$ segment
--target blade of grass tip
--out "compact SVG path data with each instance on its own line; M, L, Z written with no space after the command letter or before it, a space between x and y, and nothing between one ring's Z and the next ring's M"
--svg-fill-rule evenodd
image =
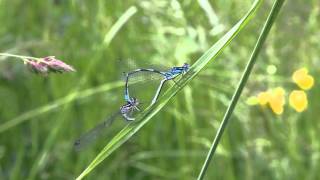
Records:
M209 1L207 0L198 0L198 2L200 6L204 11L212 27L216 27L216 26L220 25L219 18L216 14Z
M263 27L260 35L254 48L248 63L241 78L237 88L232 98L228 108L225 114L221 124L216 135L214 139L211 147L208 153L207 157L199 174L198 179L198 180L202 180L203 179L205 175L211 160L219 143L223 133L228 123L234 109L238 101L247 81L255 63L258 55L261 50L264 43L273 24L284 2L284 0L276 0L274 3L266 22Z
M103 43L106 46L108 46L117 33L121 28L128 20L131 16L132 16L137 12L137 8L134 6L133 6L129 8L118 20L112 27L106 35L105 35Z
M213 59L219 55L222 51L231 41L245 26L253 16L255 12L262 0L257 0L245 16L217 42L199 58L186 74L179 80L178 84L181 84L178 86L174 86L169 89L157 102L143 112L137 116L136 120L125 127L109 142L95 158L87 167L76 179L79 180L83 178L87 175L99 164L115 150L128 140L132 136L139 130L158 112L168 103L170 99L176 95L189 81L199 73L201 69Z
M44 165L46 161L46 158L50 149L55 141L56 137L61 129L65 129L63 128L62 128L64 123L63 119L65 119L63 117L65 113L59 113L59 117L57 117L57 121L51 131L47 139L46 139L44 147L40 154L37 157L31 169L30 173L28 177L28 180L35 179L35 177L39 171L39 169L43 168ZM117 21L111 28L106 35L109 39L108 41L100 46L100 48L96 54L99 56L103 55L100 51L108 47L113 38L114 38L124 24L129 20L131 16L135 14L137 10L134 6L132 6L125 12L122 15ZM90 61L92 62L88 65L86 73L83 74L81 79L77 86L75 87L74 92L74 99L78 94L78 92L81 86L85 84L88 75L96 63L98 61ZM68 110L70 106L65 105L61 112L64 112ZM100 58L95 57L98 59Z
M131 17L137 12L137 8L135 6L131 6L131 7L127 9L113 25L104 36L104 40L97 45L98 48L96 50L92 58L93 60L88 62L90 62L87 66L87 71L85 72L83 77L78 84L78 86L80 86L86 83L88 75L89 74L90 74L92 69L94 69L94 68L99 61L96 60L98 60L102 57L104 53L103 53L110 44L116 35L124 25L127 21L128 22Z

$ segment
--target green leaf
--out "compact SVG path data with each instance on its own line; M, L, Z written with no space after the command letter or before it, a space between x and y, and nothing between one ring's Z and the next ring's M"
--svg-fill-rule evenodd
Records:
M261 2L261 0L256 0L253 4L251 8L243 18L236 24L217 42L208 50L193 64L188 72L177 82L181 86L174 86L169 89L156 103L149 107L137 117L135 121L129 124L118 133L103 149L95 158L89 165L77 178L77 180L81 179L87 175L99 164L114 151L134 135L138 131L158 112L168 103L171 98L175 96L178 92L194 78L210 61L215 59L222 51L246 25L253 16L256 10Z

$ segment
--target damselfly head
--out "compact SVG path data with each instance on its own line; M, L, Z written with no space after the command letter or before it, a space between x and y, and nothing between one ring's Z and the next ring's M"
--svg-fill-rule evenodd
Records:
M133 97L128 101L126 102L128 103L120 107L120 111L122 115L127 121L131 121L135 119L136 118L132 118L134 117L132 116L135 111L140 111L139 107L138 109L139 102L137 98Z
M139 102L137 98L133 97L131 97L129 101L126 101L128 102L124 105L120 107L120 110L122 114L127 113L131 111L136 108L139 104Z
M139 102L137 98L134 97L130 98L130 99L129 103L133 106L138 106L139 104Z
M188 63L184 63L182 67L183 69L183 73L185 73L189 70L190 66Z

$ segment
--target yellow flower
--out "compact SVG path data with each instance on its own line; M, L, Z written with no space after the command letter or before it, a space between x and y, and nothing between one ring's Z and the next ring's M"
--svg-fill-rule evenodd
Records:
M269 104L270 107L274 113L279 115L283 113L285 101L285 90L281 87L277 87L277 88L266 91L261 92L255 97L254 98L254 104L260 104L261 106ZM252 101L253 103L253 100Z
M284 94L285 96L285 91L282 87L278 87L270 91L269 92L269 96L268 94L269 99L269 103L270 107L274 113L279 115L283 113L283 107L285 103L285 99Z
M269 93L267 92L260 92L257 97L258 101L259 104L262 105L266 105L268 103L269 99Z
M291 92L289 96L289 102L290 106L296 110L297 112L301 112L305 110L307 108L308 104L307 96L305 92L301 90L295 90Z
M292 78L295 83L301 88L305 90L307 90L311 88L314 84L314 79L310 74L309 76L307 68L301 68L297 70L293 73Z

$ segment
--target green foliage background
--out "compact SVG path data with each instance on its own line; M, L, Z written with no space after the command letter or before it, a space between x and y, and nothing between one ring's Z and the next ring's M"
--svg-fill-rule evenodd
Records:
M114 1L108 0L88 1L36 0L32 1L12 0L0 0L0 51L39 57L54 55L77 68L77 73L61 75L51 75L47 78L32 74L26 70L23 64L12 59L0 59L0 179L73 179L86 167L108 141L109 137L118 132L125 123L119 121L108 133L108 136L84 151L76 152L72 149L73 142L78 136L92 127L102 119L118 109L123 102L123 84L120 77L126 62L133 62L139 66L147 64L159 64L167 66L179 65L185 62L192 63L238 21L250 7L252 1L210 1L210 5L202 3L207 1L144 0ZM286 2L268 38L263 51L234 114L206 176L210 179L319 179L318 171L320 159L319 124L316 112L320 107L317 101L320 96L318 89L320 37L319 31L320 15L320 2L313 0L307 1L297 0ZM203 71L135 136L91 172L87 179L195 179L200 169L213 137L262 27L272 2L264 1L256 16L245 29L218 58ZM246 99L260 91L281 85L288 92L299 88L291 82L291 74L300 67L308 67L316 82L314 87L308 92L309 106L305 112L297 113L286 105L284 114L280 116L275 115L267 108L254 107L246 105ZM105 39L110 29L130 6L134 6L138 9L109 43ZM275 75L267 72L268 67L277 67ZM153 91L146 89L145 95L151 95Z

